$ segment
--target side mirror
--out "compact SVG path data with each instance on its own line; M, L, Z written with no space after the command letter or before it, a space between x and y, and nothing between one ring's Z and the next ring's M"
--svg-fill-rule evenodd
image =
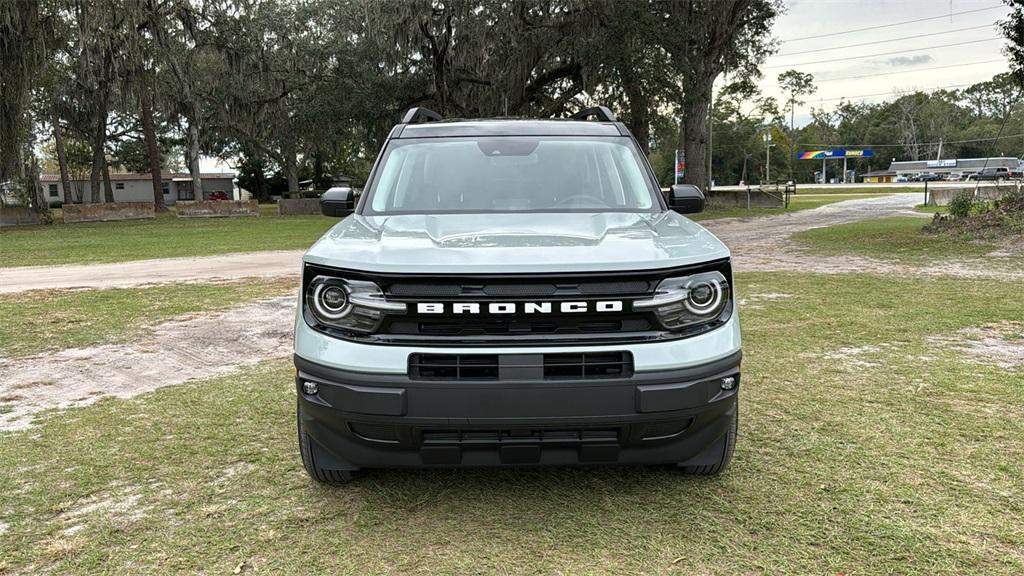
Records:
M354 194L352 188L346 187L333 187L324 192L320 199L320 207L323 215L331 217L343 217L352 213L354 209Z
M705 206L705 197L699 188L693 185L680 184L671 186L668 195L668 203L670 208L675 211L682 214L692 214L702 212Z

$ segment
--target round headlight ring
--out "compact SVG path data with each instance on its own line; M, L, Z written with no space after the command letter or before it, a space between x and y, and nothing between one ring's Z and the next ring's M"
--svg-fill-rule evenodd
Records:
M344 318L351 312L352 308L347 288L341 284L321 282L314 287L311 301L315 314L325 320L334 321Z
M689 295L684 302L686 309L693 314L701 316L708 315L719 310L724 298L724 292L722 284L717 278L701 278L696 280L687 287ZM696 300L693 296L700 292L700 298Z

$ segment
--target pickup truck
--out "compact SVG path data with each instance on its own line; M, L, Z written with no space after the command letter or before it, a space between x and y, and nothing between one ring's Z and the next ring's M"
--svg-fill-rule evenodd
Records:
M678 184L663 192L635 139L607 108L596 106L567 119L521 119L445 120L427 109L412 109L390 132L358 200L350 188L332 188L320 197L323 214L343 218L304 255L295 338L298 450L305 469L316 482L341 483L373 468L631 464L671 465L690 474L719 474L730 464L737 436L741 338L729 249L712 234L683 215L702 211L706 198L696 186Z

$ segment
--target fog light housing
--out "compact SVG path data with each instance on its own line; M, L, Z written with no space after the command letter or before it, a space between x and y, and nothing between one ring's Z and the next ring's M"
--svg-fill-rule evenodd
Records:
M314 382L306 381L302 383L302 389L305 394L310 395L316 395L318 392L318 384Z
M726 377L721 379L720 385L721 389L726 391L733 390L736 385L736 379L733 377Z

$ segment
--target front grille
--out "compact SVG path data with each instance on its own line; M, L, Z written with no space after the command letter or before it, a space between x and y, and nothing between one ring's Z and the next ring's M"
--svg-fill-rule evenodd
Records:
M413 354L409 356L408 375L413 380L448 381L473 380L588 380L610 378L630 378L633 374L633 358L629 352L589 352L585 353L515 354Z
M651 341L687 337L718 326L710 323L686 332L672 332L663 328L652 311L634 310L632 302L650 297L662 279L716 269L730 279L731 271L727 259L694 266L638 272L443 275L370 273L340 270L313 265L306 265L304 283L319 274L371 281L380 286L387 300L407 304L406 313L386 314L377 330L371 334L352 334L325 327L318 328L338 337L378 344L473 347L478 346L523 346L580 344L601 345ZM485 368L459 365L455 367L424 367L441 377L452 378L451 371L484 377ZM493 366L485 376L494 377Z

